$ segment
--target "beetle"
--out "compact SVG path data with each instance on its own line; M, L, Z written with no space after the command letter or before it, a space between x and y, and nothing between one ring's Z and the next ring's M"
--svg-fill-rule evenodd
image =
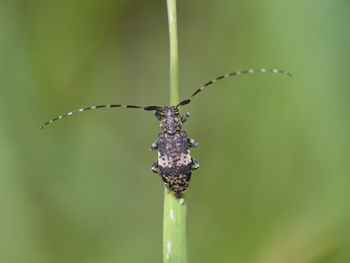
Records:
M198 162L192 158L190 153L189 148L198 146L198 144L194 139L188 138L186 132L182 130L182 125L189 117L191 113L187 112L181 117L179 111L179 107L189 104L195 96L205 88L219 80L238 75L255 73L260 72L268 72L285 74L291 77L290 73L286 71L277 69L251 69L249 70L237 71L220 76L211 80L203 85L198 89L188 98L173 106L140 106L120 104L114 104L91 106L79 109L54 118L42 125L41 129L55 121L74 114L88 110L107 108L128 108L139 109L147 111L153 111L155 116L160 122L160 127L163 131L158 135L158 139L151 145L150 150L158 150L158 158L152 167L152 171L156 174L160 175L168 191L176 196L177 199L182 198L183 194L187 189L189 185L192 171L199 168Z

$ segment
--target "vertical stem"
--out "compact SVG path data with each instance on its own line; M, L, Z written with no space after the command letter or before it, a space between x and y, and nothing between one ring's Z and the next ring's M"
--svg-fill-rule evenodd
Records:
M163 226L163 263L184 263L187 261L186 240L186 203L184 198L178 199L172 194L168 193L167 189L164 190L164 203ZM178 45L177 30L176 7L176 0L167 0L169 26L170 46L170 104L174 105L178 104L179 100L178 77Z
M164 199L164 205L163 228L163 263L184 263L187 261L186 240L186 204L184 199L176 199L173 194L169 194L165 188Z
M176 4L176 0L167 0L168 14L169 27L170 47L170 105L176 105L179 101L178 77L178 42L177 25Z

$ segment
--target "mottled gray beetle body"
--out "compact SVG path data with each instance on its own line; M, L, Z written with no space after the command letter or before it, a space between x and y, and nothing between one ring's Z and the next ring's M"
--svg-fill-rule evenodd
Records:
M156 111L155 114L160 121L160 126L164 132L158 135L158 140L151 146L151 150L154 150L158 148L158 160L154 164L152 168L153 171L161 176L163 181L169 192L173 193L177 198L181 198L188 186L191 178L191 171L199 167L198 163L193 159L191 157L189 149L190 146L197 146L197 143L193 140L188 138L186 132L181 130L182 124L189 117L189 113L186 113L181 119L177 107L163 107L161 111Z
M172 135L160 133L158 137L158 162L160 173L164 183L169 191L180 197L187 188L189 184L191 176L191 170L192 162L188 144L188 139L186 134L183 130Z

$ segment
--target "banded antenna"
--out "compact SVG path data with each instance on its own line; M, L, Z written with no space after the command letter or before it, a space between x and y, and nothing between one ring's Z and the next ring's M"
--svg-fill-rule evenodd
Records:
M85 111L90 110L105 108L128 108L141 109L147 111L161 111L162 107L158 106L147 106L145 107L141 106L127 105L112 104L108 105L103 105L91 106L79 109L65 114L57 117L43 124L40 128L42 129L46 126L57 120L61 119L65 117L70 116L77 113Z
M232 76L234 76L244 74L249 74L261 72L265 72L280 73L288 75L289 77L293 77L292 76L289 72L283 70L275 69L248 69L250 70L246 70L229 73L225 74L214 79L208 82L202 86L197 90L187 99L182 101L178 104L175 106L178 107L188 104L192 101L193 97L195 96L209 85L213 84L219 80L231 77Z

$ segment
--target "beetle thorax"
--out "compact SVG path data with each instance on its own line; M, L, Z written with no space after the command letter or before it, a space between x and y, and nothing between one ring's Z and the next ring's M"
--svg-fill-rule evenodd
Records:
M160 127L163 131L165 133L169 133L167 134L172 135L181 130L182 124L181 118L179 114L179 112L177 108L173 106L169 107L166 107L162 108L161 114Z

